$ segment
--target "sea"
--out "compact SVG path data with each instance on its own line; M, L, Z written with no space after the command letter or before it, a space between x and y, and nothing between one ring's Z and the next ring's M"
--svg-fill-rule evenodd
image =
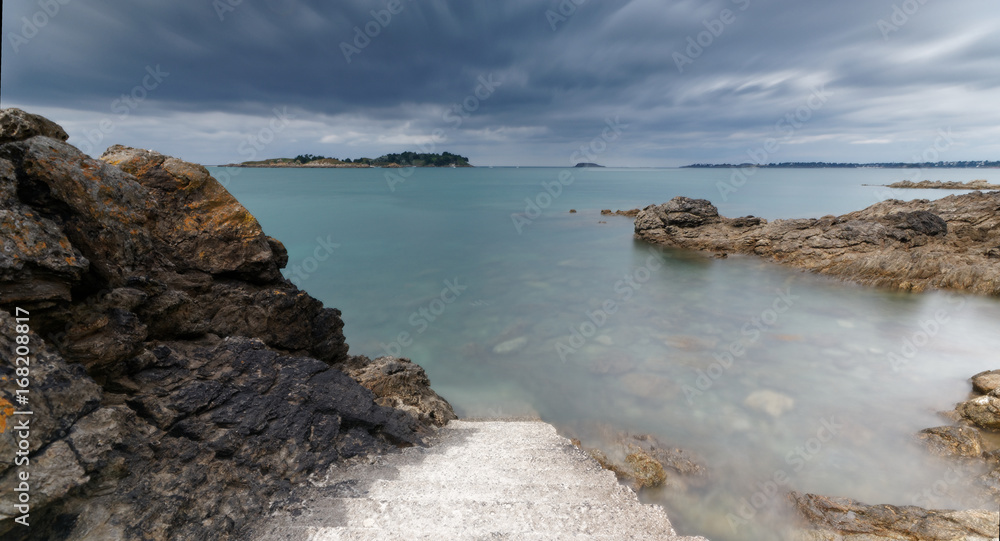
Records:
M787 496L790 491L852 498L870 504L915 505L938 509L995 508L975 486L970 473L929 455L915 436L920 429L950 424L942 414L970 396L972 374L1000 367L1000 300L945 292L911 293L860 286L743 256L718 259L698 253L660 248L634 238L632 218L600 213L663 203L676 196L708 199L727 217L799 218L843 214L888 199L934 199L965 192L891 189L880 186L901 180L1000 181L999 169L756 169L742 175L730 169L527 168L382 169L210 169L258 219L266 233L281 240L290 254L285 276L325 304L341 310L352 355L408 357L425 368L434 387L463 418L537 416L588 447L600 447L620 461L633 434L649 434L670 448L682 449L707 470L694 480L670 474L664 487L641 491L642 501L664 505L678 533L722 541L783 539L794 522Z

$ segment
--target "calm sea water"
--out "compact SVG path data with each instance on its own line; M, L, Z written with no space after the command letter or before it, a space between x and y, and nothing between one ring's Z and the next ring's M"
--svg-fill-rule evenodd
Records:
M631 219L599 214L600 209L628 209L666 201L677 195L708 198L727 216L807 217L850 212L887 198L939 198L955 192L896 190L864 185L906 180L1000 180L999 170L928 170L915 179L913 170L841 169L759 170L733 192L718 183L731 181L729 170L498 168L417 170L407 177L387 169L305 170L213 168L238 199L289 249L288 277L328 305L343 309L347 340L353 354L407 356L425 367L435 387L462 416L538 415L591 446L612 447L616 431L646 432L698 456L710 471L707 485L686 487L674 479L667 489L643 492L643 500L664 504L680 533L704 535L715 541L780 538L785 527L786 493L791 490L855 498L866 502L961 508L979 505L968 478L955 476L916 445L913 435L920 429L947 423L937 413L968 397L970 375L998 367L1000 301L937 293L915 295L860 287L746 258L716 260L697 254L663 250L633 239Z

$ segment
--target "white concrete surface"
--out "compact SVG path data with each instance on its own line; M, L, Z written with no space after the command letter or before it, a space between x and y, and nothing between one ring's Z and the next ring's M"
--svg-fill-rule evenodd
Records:
M619 484L612 473L605 470L547 424L539 421L454 421L440 431L438 442L428 448L409 448L399 454L378 458L374 464L358 464L333 470L330 477L316 487L304 490L301 503L273 518L270 530L257 541L412 540L616 540L706 541L700 537L677 537L662 507L641 504L632 490Z

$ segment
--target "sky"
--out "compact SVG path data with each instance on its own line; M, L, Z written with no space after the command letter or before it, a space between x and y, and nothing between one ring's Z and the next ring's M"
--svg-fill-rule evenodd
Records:
M474 165L568 166L583 161L622 167L671 167L685 164L806 161L850 162L1000 160L1000 4L993 0L842 0L834 3L781 0L336 0L190 0L171 2L140 0L28 0L3 3L0 105L42 114L65 127L73 144L95 157L115 143L152 149L198 163L219 164L308 153L339 158L373 157L401 151L450 152L469 157Z

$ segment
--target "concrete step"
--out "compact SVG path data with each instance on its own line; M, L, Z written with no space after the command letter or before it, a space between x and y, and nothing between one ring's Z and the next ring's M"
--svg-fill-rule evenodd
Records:
M256 537L257 541L408 540L611 540L706 541L702 538L677 537L662 507L641 504L632 490L618 483L612 473L600 468L592 459L558 435L552 426L539 422L482 422L454 421L438 432L437 441L431 448L409 448L398 454L375 458L372 463L331 470L330 477L315 488L303 488L297 497L303 502L294 513L277 514L266 534Z

